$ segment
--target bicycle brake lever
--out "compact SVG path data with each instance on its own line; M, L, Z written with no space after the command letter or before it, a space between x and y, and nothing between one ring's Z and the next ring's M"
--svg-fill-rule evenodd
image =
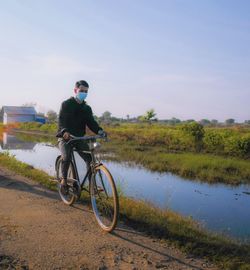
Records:
M103 138L104 142L108 142L110 140L106 137Z

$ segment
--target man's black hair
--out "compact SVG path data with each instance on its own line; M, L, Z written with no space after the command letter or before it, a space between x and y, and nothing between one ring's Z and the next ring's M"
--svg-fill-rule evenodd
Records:
M77 88L81 86L81 85L89 88L89 86L87 82L83 80L79 80L81 81L77 81L75 85L76 88L77 86Z

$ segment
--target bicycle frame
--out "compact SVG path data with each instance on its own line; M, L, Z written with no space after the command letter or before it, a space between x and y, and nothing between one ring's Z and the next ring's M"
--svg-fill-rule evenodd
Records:
M81 188L81 190L83 190L89 191L83 188L88 178L89 182L91 181L91 175L95 172L95 168L98 166L102 165L102 163L98 161L97 160L94 153L94 149L89 150L91 151L86 151L86 152L91 154L92 161L89 168L88 169L81 183L80 179L76 163L74 152L76 152L72 146L71 156L71 160L73 164L73 167L76 173L76 180L77 180L79 185Z

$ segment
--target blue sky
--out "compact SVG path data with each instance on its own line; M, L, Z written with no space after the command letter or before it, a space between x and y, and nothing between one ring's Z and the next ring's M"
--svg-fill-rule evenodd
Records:
M114 116L125 117L128 113L131 117L140 115L150 108L154 108L159 118L169 118L174 117L199 120L203 118L223 120L233 118L240 122L250 118L250 1L244 0L161 0L151 1L133 0L101 1L94 0L54 1L9 0L1 1L0 18L0 67L1 77L0 82L1 100L0 105L21 105L27 102L37 102L39 111L51 109L58 111L62 101L72 95L75 80L86 79L90 85L90 91L87 100L96 115L100 115L108 109Z

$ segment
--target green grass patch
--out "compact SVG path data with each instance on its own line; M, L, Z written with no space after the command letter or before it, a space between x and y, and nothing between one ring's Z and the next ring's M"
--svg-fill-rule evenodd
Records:
M111 141L102 145L105 152L112 152L116 154L114 156L106 157L110 160L123 161L133 161L153 171L162 172L170 172L189 179L195 179L212 183L222 183L236 185L246 183L250 183L250 168L248 160L230 157L222 157L209 154L191 153L169 153L161 147L139 146L134 143L121 143L118 141Z
M36 169L32 166L17 160L14 156L9 154L8 152L3 152L5 153L0 153L0 165L5 167L10 170L16 173L26 177L35 181L39 183L52 190L56 190L56 186L54 182L51 181L53 178L43 171L41 170Z
M160 146L170 152L198 152L207 153L225 156L231 156L250 159L250 126L216 127L205 127L193 121L192 123L180 124L173 126L155 123L147 124L149 123L129 123L104 125L103 128L107 131L111 138L123 142L128 142L132 141L141 146ZM57 124L44 124L33 122L29 122L27 123L20 123L19 128L23 130L40 131L49 134L55 134L57 130Z
M187 124L181 124L174 126L170 126L159 124L125 124L104 126L105 130L110 134L111 138L118 140L121 142L128 142L132 141L142 146L160 146L170 152L197 152L208 153L225 156L234 156L242 158L250 158L250 128L243 126L236 126L223 128L219 127L215 128L206 127L194 122Z

